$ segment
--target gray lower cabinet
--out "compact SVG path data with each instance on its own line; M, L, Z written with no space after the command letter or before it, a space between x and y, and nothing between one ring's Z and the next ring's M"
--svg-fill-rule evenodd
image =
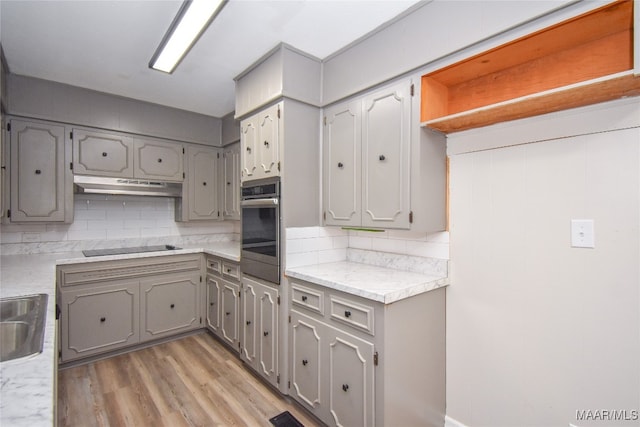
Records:
M137 280L118 284L105 285L96 287L84 287L80 289L62 292L60 301L62 313L60 317L61 337L61 352L62 360L66 361L89 356L139 343L139 288Z
M61 359L63 363L135 345L139 343L169 336L203 327L204 305L201 301L201 255L175 255L168 256L62 265L57 267L58 287L58 303L60 307L60 337Z
M242 279L241 306L241 358L255 371L267 381L276 387L279 382L278 357L278 315L280 300L277 285L272 285L243 275Z
M199 328L201 324L202 317L200 307L200 273L196 272L189 275L181 274L166 275L140 280L141 304L141 315L140 319L141 331L141 341L151 340Z
M290 313L289 338L290 358L289 363L290 395L329 426L351 426L440 425L444 424L445 395L445 289L433 290L389 304L384 304L311 283L290 279ZM405 405L408 401L421 403L418 405Z

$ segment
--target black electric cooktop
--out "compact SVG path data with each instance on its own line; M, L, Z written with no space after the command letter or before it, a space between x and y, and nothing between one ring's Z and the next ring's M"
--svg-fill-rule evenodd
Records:
M158 245L156 246L141 246L137 247L117 248L106 249L86 250L82 251L85 257L128 254L151 252L177 250L182 248L171 245Z

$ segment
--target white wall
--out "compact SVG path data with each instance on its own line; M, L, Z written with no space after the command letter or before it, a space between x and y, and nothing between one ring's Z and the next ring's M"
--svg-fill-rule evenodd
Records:
M134 246L149 244L172 244L199 243L221 240L235 240L239 231L239 221L198 221L179 223L174 221L174 199L161 197L125 196L116 196L85 194L75 194L74 199L74 222L70 224L5 224L0 227L0 250L3 254L30 251L60 252L90 248L98 245L104 247L123 245Z
M626 410L625 417L634 418L640 409L640 132L640 98L636 98L472 131L450 137L451 169L451 285L447 290L447 413L449 425L486 426L609 426L638 425L639 420L586 422L576 419L576 410ZM593 219L595 223L595 249L570 247L570 219ZM636 127L566 138L566 133L580 134L595 127L610 128L611 109L620 117L633 118ZM555 131L561 138L523 145L528 129L544 126L549 136ZM482 141L488 132L496 148L464 153L472 148L474 140ZM509 147L510 140L523 144Z

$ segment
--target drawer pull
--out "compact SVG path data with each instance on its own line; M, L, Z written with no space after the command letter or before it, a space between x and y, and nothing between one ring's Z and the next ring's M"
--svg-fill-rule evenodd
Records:
M160 163L162 163L162 158L158 158L157 162Z
M263 145L264 143L264 147L265 145L268 149L269 145L269 142L268 141L264 141Z
M270 334L269 333L268 331L264 331L263 334L264 337L266 337Z
M170 307L172 310L175 306L175 304L171 304Z
M380 155L379 158L380 161L384 161L386 159L384 155Z
M342 162L338 162L338 168L343 168L344 166Z
M107 155L107 152L102 152L102 157L107 157L108 153Z
M251 321L249 320L247 320L246 323L247 326L251 324Z
M229 312L224 313L227 315L225 316L228 316L232 313Z
M100 320L101 323L104 323L106 321L106 317L101 317Z
M343 384L342 386L342 390L345 392L347 392L349 388L348 384Z
M203 182L203 186L206 186L208 184L205 182Z
M308 298L308 297L303 295L301 298L303 302L306 302Z
M304 359L302 361L303 366L306 366L308 364L308 360Z
M41 174L41 170L40 169L36 169L35 172L36 175L40 175Z
M351 312L347 310L344 313L345 317L349 318L350 316L351 318Z

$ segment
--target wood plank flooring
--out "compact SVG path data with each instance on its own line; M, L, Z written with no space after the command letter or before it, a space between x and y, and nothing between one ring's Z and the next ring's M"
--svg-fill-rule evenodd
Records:
M316 427L320 425L308 416L287 398L278 394L250 373L229 350L208 334L202 333L126 354L80 366L60 370L58 381L58 423L60 427L71 426L91 427L142 426L259 426L272 427L268 419L286 410L290 412L306 427Z

